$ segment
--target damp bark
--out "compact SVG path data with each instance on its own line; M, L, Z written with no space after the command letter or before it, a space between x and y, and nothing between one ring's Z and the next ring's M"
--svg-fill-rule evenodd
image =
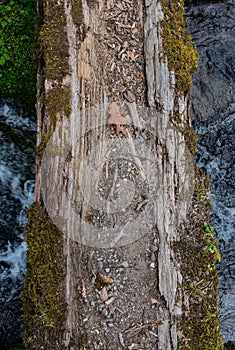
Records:
M41 0L39 6L42 19L39 30L40 56L37 112L38 116L38 143L35 205L29 210L28 241L28 271L24 295L25 345L31 349L163 349L222 349L222 340L219 333L217 302L217 274L213 264L219 256L213 234L209 241L205 239L210 207L209 203L208 180L195 166L193 160L196 142L189 115L190 89L191 75L196 65L197 55L184 24L183 1L129 1L54 1L49 3ZM173 66L174 56L178 67ZM185 72L180 66L185 64ZM208 248L214 246L213 252Z

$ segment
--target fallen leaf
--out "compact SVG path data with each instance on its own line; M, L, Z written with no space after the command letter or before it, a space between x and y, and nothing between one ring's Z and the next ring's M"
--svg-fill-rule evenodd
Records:
M109 120L108 118L107 126L114 125L116 126L115 130L116 132L117 137L121 131L126 137L126 131L124 127L127 123L127 122L126 118L122 117L120 110L120 106L115 102L111 102L108 109L108 112L110 116Z
M99 273L96 277L95 281L94 282L94 286L95 284L96 288L100 290L107 285L115 283L113 282L115 281L111 278L106 278L100 274Z
M127 136L126 130L125 130L124 126L120 125L116 125L116 129L115 132L117 136L118 136L121 131L123 135L126 136Z
M113 284L114 282L115 281L111 278L103 278L103 283L108 284Z
M129 50L127 50L126 53L127 57L133 61L135 61L136 57L134 52Z
M127 124L127 120L125 118L121 116L120 107L116 102L111 102L108 109L108 113L110 114L110 118L108 120L108 125L123 125Z

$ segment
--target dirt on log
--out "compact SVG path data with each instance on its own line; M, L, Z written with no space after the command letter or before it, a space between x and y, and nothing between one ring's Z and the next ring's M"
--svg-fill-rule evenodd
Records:
M161 350L192 349L223 349L218 325L216 260L219 255L209 219L209 179L196 169L193 160L196 141L189 115L191 64L197 56L184 25L183 1L101 0L94 1L68 0L54 1L38 0L38 102L37 106L38 122L37 168L35 202L29 211L29 223L27 228L28 256L28 273L25 281L24 300L24 342L28 349L110 349L157 349Z

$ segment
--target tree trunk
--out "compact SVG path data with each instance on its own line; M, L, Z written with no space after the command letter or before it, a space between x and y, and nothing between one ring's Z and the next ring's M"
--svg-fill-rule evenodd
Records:
M149 0L95 1L65 0L60 2L39 0L38 50L39 62L38 77L39 95L37 107L38 127L37 168L35 202L29 211L29 223L27 228L28 256L28 274L25 282L24 303L25 344L31 349L188 349L222 349L217 316L217 275L213 265L219 256L211 227L208 223L209 211L208 180L194 165L195 138L188 113L191 76L196 65L197 55L184 25L182 2Z

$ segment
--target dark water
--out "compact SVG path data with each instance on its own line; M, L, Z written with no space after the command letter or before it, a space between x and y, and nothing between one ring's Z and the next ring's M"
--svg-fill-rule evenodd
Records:
M12 344L21 338L20 324L21 314L21 306L22 282L26 269L26 244L24 241L24 228L27 222L25 210L33 202L34 178L34 171L35 133L36 125L33 117L28 115L11 101L0 100L0 199L1 203L0 210L0 305L1 312L0 317L0 349Z
M235 0L226 0L228 1L207 2L187 8L187 24L200 55L199 69L194 76L192 92L192 113L194 120L194 125L198 138L198 150L196 154L196 164L212 175L211 190L212 212L211 217L212 223L216 230L220 251L223 258L218 266L219 272L219 301L221 330L226 340L235 343Z

